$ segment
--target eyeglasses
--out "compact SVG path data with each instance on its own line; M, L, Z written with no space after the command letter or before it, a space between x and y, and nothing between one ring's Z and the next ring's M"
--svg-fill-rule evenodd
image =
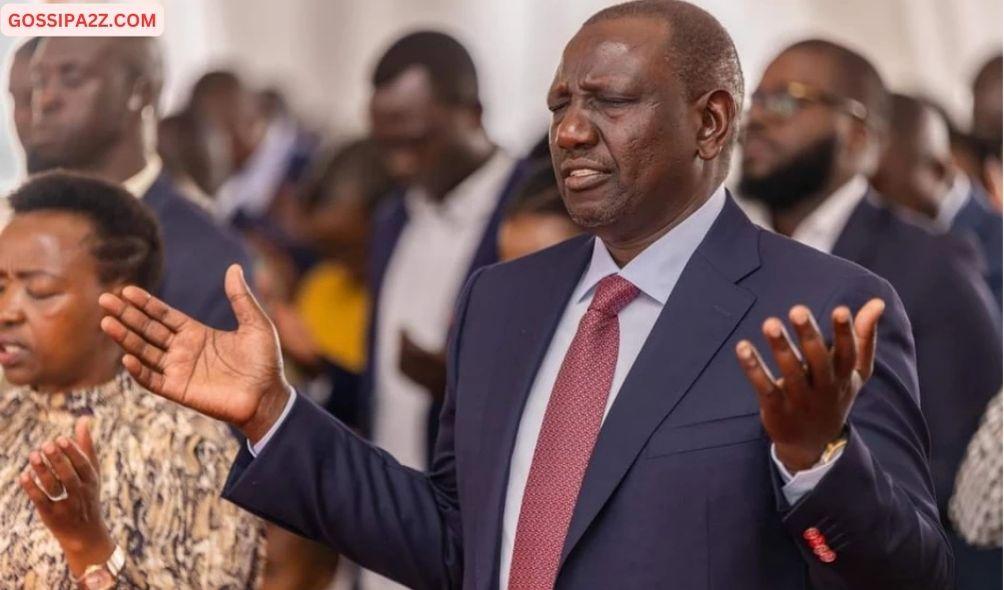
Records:
M755 92L751 98L752 105L762 108L769 116L778 120L788 120L808 104L824 104L864 122L868 120L868 110L863 103L854 99L840 96L810 87L798 82L789 82L783 90L772 92Z

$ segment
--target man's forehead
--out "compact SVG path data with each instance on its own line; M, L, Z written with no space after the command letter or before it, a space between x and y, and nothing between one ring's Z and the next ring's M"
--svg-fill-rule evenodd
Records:
M103 59L112 56L113 43L108 39L98 38L61 37L47 39L42 42L34 54L33 63L55 64L68 62L81 63L100 63Z
M836 79L835 66L826 54L806 49L791 49L781 53L775 60L770 63L764 73L760 86L769 90L791 82L797 82L813 88L830 92L835 92Z
M424 68L413 66L374 90L372 98L372 106L378 114L396 117L405 117L418 115L425 112L426 107L435 99L431 80L428 73Z
M655 18L627 17L597 22L583 27L572 39L565 48L561 67L578 69L583 67L609 69L615 74L618 68L645 65L655 60L662 61L667 59L667 37L669 30L667 23Z

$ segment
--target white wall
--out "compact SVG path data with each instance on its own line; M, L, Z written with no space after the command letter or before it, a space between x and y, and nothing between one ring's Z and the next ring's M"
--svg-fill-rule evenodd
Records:
M292 103L318 124L335 131L364 132L369 73L380 53L400 34L425 26L453 33L471 49L480 70L487 125L498 142L513 150L525 150L545 129L548 120L543 98L564 44L591 13L613 2L604 0L228 0L158 0L165 6L166 30L163 39L169 71L164 103L169 110L179 106L195 78L210 66L233 66L257 84L276 83L285 87ZM874 60L892 88L925 93L943 102L963 124L968 116L968 83L982 59L1001 48L1002 4L997 0L700 0L696 1L719 18L734 37L741 56L750 89L773 54L788 43L809 36L823 36L852 46ZM0 139L0 186L6 185L17 166L12 145ZM10 39L0 39L0 53L11 45Z
M369 73L378 55L399 35L419 27L434 27L454 34L469 46L480 68L488 127L502 144L517 150L531 144L547 123L544 96L564 44L589 15L612 2L601 0L323 0L164 0L170 17L184 12L183 19L204 20L213 37L210 43L187 36L205 53L179 67L170 89L175 100L184 92L204 61L235 64L259 82L280 82L288 87L294 103L315 120L336 130L363 131ZM963 123L968 115L968 83L982 58L1001 48L1002 3L991 0L697 0L723 22L736 41L751 89L772 55L786 44L807 36L822 36L851 45L875 62L892 88L925 93L943 102ZM186 35L196 35L199 27L187 25ZM176 32L168 20L168 38Z

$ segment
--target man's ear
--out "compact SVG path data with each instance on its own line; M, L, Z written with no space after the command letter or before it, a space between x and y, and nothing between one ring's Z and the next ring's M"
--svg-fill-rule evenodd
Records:
M144 76L138 76L133 83L131 91L127 104L127 107L130 111L139 112L148 106L156 107L156 94L154 85L150 79Z
M718 156L733 137L733 132L737 124L738 108L734 99L730 93L724 90L714 90L700 97L696 103L701 119L696 139L697 155L705 160L711 160Z

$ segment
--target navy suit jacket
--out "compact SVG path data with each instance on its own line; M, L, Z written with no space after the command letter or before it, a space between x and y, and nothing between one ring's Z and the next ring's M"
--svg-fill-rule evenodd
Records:
M1004 278L1002 242L1002 219L1000 214L990 209L982 189L974 183L966 202L953 221L951 228L952 233L974 237L980 248L986 265L985 271L986 281L996 301L998 312L1002 304L1002 282Z
M241 263L250 282L252 270L250 257L237 237L215 224L209 215L180 193L166 172L162 172L143 197L143 202L151 208L160 225L164 249L164 271L157 295L170 305L216 329L232 330L238 326L223 287L225 272L231 263Z
M672 588L684 590L943 589L950 584L952 561L936 509L926 460L927 436L919 407L913 340L901 302L887 282L859 267L755 227L730 199L688 263L605 420L588 467L567 536L557 589ZM494 589L498 584L501 521L511 453L525 399L568 299L591 257L591 238L579 237L537 254L476 272L461 296L448 352L450 371L434 464L429 474L405 468L302 397L257 459L241 447L223 495L241 506L298 533L324 542L361 564L414 588ZM856 308L875 295L888 302L880 327L875 374L863 388L849 418L849 445L818 486L792 507L785 502L760 421L756 396L735 359L734 346L742 337L761 342L761 321L803 302L823 319L840 303ZM811 526L819 529L838 558L825 564L809 549L802 535Z
M834 247L833 254L853 261L889 281L901 297L911 323L916 346L921 402L930 430L932 444L931 465L938 503L943 515L954 486L955 477L966 448L990 399L1001 388L1002 350L998 314L992 310L994 303L980 273L979 256L969 242L950 234L934 234L901 218L889 208L878 206L879 198L872 196L863 200L852 214Z

